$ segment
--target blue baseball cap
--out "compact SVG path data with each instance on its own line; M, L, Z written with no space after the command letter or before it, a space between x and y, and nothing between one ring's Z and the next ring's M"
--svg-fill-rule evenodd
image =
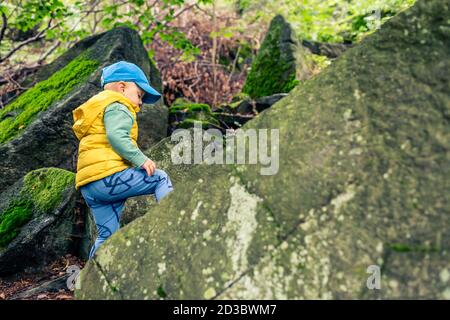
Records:
M136 65L132 63L124 61L119 61L102 69L101 82L101 87L108 83L113 82L119 81L134 82L145 92L142 101L147 104L151 104L156 102L161 98L161 94L154 89L150 84L144 72Z

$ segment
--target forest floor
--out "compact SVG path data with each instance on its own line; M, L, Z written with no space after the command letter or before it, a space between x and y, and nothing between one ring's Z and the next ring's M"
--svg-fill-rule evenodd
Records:
M16 295L22 294L52 280L60 278L67 275L68 267L75 265L82 269L84 266L85 262L72 255L67 255L50 264L37 273L35 272L23 272L12 275L14 276L0 278L0 300L7 300L14 299ZM74 300L74 293L66 287L65 288L56 290L54 289L40 292L21 299L22 300Z

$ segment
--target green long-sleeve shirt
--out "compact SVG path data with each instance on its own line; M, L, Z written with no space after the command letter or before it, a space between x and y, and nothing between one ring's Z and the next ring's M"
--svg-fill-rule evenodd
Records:
M148 158L138 147L133 144L130 135L131 130L134 120L131 113L126 106L117 102L115 102L107 106L104 113L104 123L108 140L114 150L122 157L130 162L135 166L140 167Z

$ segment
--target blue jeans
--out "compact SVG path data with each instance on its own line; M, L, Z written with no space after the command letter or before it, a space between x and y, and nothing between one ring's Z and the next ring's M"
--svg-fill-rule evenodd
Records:
M158 203L169 193L174 190L170 179L166 172L157 168L150 177L144 169L137 167L130 167L106 177L87 184L80 187L81 192L94 217L98 232L98 236L90 251L89 258L90 260L96 251L103 242L119 229L120 225L120 218L126 199L131 197L150 194L154 194L155 198Z

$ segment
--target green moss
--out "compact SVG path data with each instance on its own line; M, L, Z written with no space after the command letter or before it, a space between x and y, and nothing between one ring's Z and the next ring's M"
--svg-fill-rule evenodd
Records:
M75 178L75 174L65 170L57 168L43 168L29 172L24 178L24 185L22 192L30 196L33 203L38 210L42 212L48 212L54 209L57 204L61 201L62 194L68 185L74 184Z
M394 244L390 246L391 249L396 252L408 252L412 251L410 246L402 244Z
M10 243L18 234L21 227L31 220L34 210L40 213L45 213L53 210L62 199L62 193L70 184L74 184L75 174L66 170L55 168L42 168L28 173L24 178L24 183L22 189L10 203L7 209L0 213L0 247L4 247Z
M44 81L39 82L33 87L29 89L22 94L15 100L0 111L0 144L8 141L14 137L31 123L37 114L45 110L55 102L62 99L67 94L78 84L82 82L98 67L99 63L86 58L85 53L72 61L60 70L54 73L51 77Z
M331 60L328 57L320 55L312 54L311 53L311 58L319 70L320 71L324 69L330 65L331 64Z
M251 97L247 94L243 92L240 92L232 97L231 101L232 103L236 102L240 102L244 100L251 100Z
M176 126L179 128L190 128L194 126L195 121L199 121L202 125L202 128L219 127L219 123L211 109L209 105L205 104L192 103L184 99L178 98L172 105L169 109L169 113L174 114L181 112L186 112L186 118Z
M166 298L167 296L167 295L162 286L160 285L157 290L157 293L160 298Z
M202 128L203 129L207 129L213 127L218 127L219 125L218 121L199 120L190 118L189 118L187 119L186 119L177 125L177 128L182 128L186 129L194 127L194 126L196 122L201 124Z
M299 82L296 78L296 67L294 59L287 60L283 59L280 45L280 41L283 28L289 28L282 17L277 17L272 22L269 31L262 44L258 54L252 64L250 73L248 75L245 83L242 92L247 94L253 98L268 96L278 93L287 93L293 89Z
M414 246L403 244L397 243L399 244L393 244L389 246L390 249L396 252L402 253L413 252L422 252L426 253L435 252L439 251L439 249L435 247L425 246L416 245Z
M172 113L180 111L189 112L187 113L196 112L204 112L210 114L212 113L210 106L206 104L186 103L182 103L184 104L179 104L173 105L169 108L169 112Z
M180 111L188 112L204 112L209 114L212 112L210 106L206 104L193 103L186 99L182 98L177 98L172 104L170 108L169 107L169 112L173 112L172 113Z
M32 205L31 201L23 199L18 200L13 200L7 209L3 213L0 217L0 247L5 247L16 237L20 230L20 228L30 220L32 216Z

